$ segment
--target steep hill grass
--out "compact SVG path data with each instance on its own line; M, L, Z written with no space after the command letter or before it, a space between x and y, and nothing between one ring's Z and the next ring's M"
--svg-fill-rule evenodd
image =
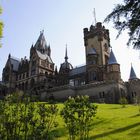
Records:
M97 104L98 106L96 117L94 119L91 125L90 136L90 140L140 140L140 116L138 110L138 106L130 105L128 105L124 108L123 109L121 105L109 104ZM68 138L68 134L67 130L64 125L65 125L62 118L59 116L58 115L57 119L59 123L58 127L52 132L52 134L55 140L67 140ZM60 111L63 106L62 104L58 104Z

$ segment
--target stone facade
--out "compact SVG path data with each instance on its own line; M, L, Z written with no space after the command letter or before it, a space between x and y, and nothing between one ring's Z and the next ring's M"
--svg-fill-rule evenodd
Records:
M135 98L140 92L140 80L136 76L136 75L132 66L131 70L130 77L128 82L124 82L121 78L120 65L117 61L113 52L110 46L110 42L109 31L99 22L94 26L92 24L89 29L84 27L84 34L85 56L86 64L82 66L74 68L68 61L67 48L66 49L65 57L64 58L65 60L60 66L59 72L55 66L51 58L51 49L49 45L48 46L42 31L36 43L36 44L31 46L30 53L30 59L25 58L20 60L13 57L9 54L8 59L5 66L3 70L3 81L4 85L8 87L10 91L17 89L29 92L30 94L34 94L38 95L41 100L52 99L62 101L66 100L69 96L86 95L90 96L90 99L95 102L117 103L121 97L126 97L130 103L133 103Z

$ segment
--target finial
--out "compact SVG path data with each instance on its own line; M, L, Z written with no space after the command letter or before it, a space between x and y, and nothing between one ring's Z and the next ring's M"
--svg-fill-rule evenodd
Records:
M96 14L95 9L94 7L93 13L94 21L95 26L96 24Z
M68 59L67 52L67 45L66 43L66 47L65 56L65 61L66 63Z

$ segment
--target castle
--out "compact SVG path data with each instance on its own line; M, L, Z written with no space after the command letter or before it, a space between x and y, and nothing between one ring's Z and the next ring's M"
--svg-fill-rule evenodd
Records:
M3 70L2 81L5 86L11 92L17 89L27 91L31 94L38 95L41 100L53 99L62 101L67 99L70 96L85 95L89 95L90 99L96 102L117 103L121 97L126 97L130 103L133 103L135 99L140 93L140 80L138 79L132 66L131 67L130 77L128 82L124 82L121 78L120 65L117 61L113 52L110 46L110 42L109 31L102 25L99 21L95 26L91 25L89 29L85 27L83 31L84 35L84 40L85 52L86 64L82 66L74 68L68 61L67 48L65 53L64 62L60 65L60 69L58 70L51 58L51 50L50 45L47 45L43 32L41 32L37 41L36 44L31 46L30 52L30 56L29 61L26 57L23 59L17 59L13 57L9 54L8 59L5 66Z

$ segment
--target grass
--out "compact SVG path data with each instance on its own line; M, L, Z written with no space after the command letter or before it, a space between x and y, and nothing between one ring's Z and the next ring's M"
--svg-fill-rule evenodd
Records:
M92 123L91 124L90 136L90 140L140 140L140 116L138 111L138 107L133 105L128 105L124 108L123 109L121 105L111 104L97 104L98 106L96 117L94 118ZM52 131L52 135L56 138L53 139L58 140L67 140L68 138L68 133L62 118L59 116L58 115L57 120L59 124L57 128ZM58 104L58 105L60 109L64 106L62 104Z

